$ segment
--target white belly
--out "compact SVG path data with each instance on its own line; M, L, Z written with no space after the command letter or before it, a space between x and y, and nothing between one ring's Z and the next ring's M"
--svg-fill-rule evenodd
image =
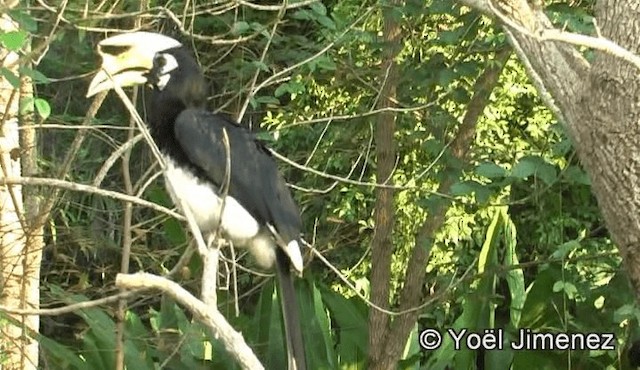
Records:
M189 171L176 166L175 162L165 156L166 169L165 178L170 183L169 192L176 205L180 206L180 200L186 203L194 217L196 222L203 233L214 232L218 226L218 216L220 215L221 199L217 194L214 187L199 180ZM222 216L221 229L225 236L230 239L237 246L244 246L248 241L256 236L260 229L258 222L231 196L226 196Z

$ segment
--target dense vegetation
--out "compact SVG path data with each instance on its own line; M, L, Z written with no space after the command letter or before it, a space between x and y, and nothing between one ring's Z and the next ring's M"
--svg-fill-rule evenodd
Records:
M95 45L110 32L140 27L170 35L193 47L211 85L209 107L239 119L288 160L278 160L302 210L307 240L337 271L331 270L319 257L308 251L306 273L298 285L311 368L365 369L368 357L370 297L372 244L377 230L376 211L392 212L393 232L385 236L391 251L389 310L396 312L413 248L430 249L417 324L408 338L399 369L492 368L602 369L627 367L626 348L637 336L638 311L615 245L610 240L584 172L561 123L544 106L524 68L513 55L501 29L481 14L447 0L391 2L325 1L284 10L277 4L230 2L172 2L168 5L127 2L89 4L72 0L60 8L20 7L10 13L20 24L20 32L0 35L3 47L18 49L31 40L33 49L46 54L31 73L36 77L40 177L52 177L135 195L171 208L152 155L115 94L108 96L94 119L85 120L91 101L84 98L89 74L98 66ZM42 303L46 308L115 294L114 279L120 270L121 246L128 239L131 246L130 270L164 274L175 266L188 245L189 235L181 221L136 204L129 220L123 202L99 194L64 190L48 222L42 272ZM235 368L225 351L187 311L164 296L144 294L129 301L125 319L125 361L128 369ZM238 265L223 263L219 307L236 329L240 330L268 369L284 369L279 307L271 277L253 269L252 261L238 251ZM114 369L116 338L115 306L107 304L59 316L42 317L42 364L43 368ZM503 329L507 341L523 327L542 332L615 333L615 349L566 351L455 350L450 339L433 351L419 348L418 335L424 328L467 330ZM546 11L558 25L585 33L593 32L590 2L552 4ZM390 179L379 178L376 134L383 112L394 115L393 170ZM197 294L201 262L195 254L173 279ZM376 209L376 194L382 183L395 185L392 210ZM415 239L438 212L446 213L444 224L429 236L428 248ZM394 86L393 110L380 105L386 83ZM59 171L79 137L83 144L73 153L73 168L61 175ZM470 137L466 152L459 156L452 148L466 135ZM386 60L392 54L397 77L387 81ZM485 96L476 120L471 119L476 96ZM399 29L399 39L385 38L389 22ZM138 91L137 108L144 117L144 92ZM484 73L495 70L495 82Z

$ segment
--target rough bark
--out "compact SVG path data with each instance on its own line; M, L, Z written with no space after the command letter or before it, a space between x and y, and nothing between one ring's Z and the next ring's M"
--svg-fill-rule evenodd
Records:
M567 116L577 118L574 122L575 142L581 159L592 179L592 187L609 230L618 247L636 292L636 297L640 297L640 71L631 65L601 52L594 62L587 79L585 79L580 94L572 98L566 97L579 104ZM640 2L600 1L596 9L603 36L613 40L637 55L640 47Z
M606 51L596 51L593 63L589 64L579 53L573 45L557 41L545 41L538 37L542 29L551 28L551 24L541 9L533 8L524 0L504 0L493 4L513 23L529 32L524 33L509 26L504 26L511 34L510 38L524 63L530 66L529 72L543 94L547 91L552 99L545 100L552 108L557 107L565 125L572 137L580 159L592 181L592 188L612 237L618 246L624 264L636 292L636 296L640 298L640 187L640 135L640 74L637 68ZM596 6L596 18L600 34L637 55L640 47L640 1L599 0ZM475 7L491 16L493 11L486 1L463 0L465 4Z
M28 223L34 218L37 207L35 195L27 196L26 209L23 200L23 191L20 185L5 185L0 188L0 265L1 282L0 305L20 309L37 309L39 305L39 271L42 246L42 228L34 227ZM0 158L0 181L7 177L16 178L21 176L21 158L27 158L27 171L31 171L31 165L36 165L32 157L35 141L28 130L23 135L23 145L25 138L27 146L22 149L18 131L20 101L28 103L32 97L32 88L30 79L21 79L21 88L17 89L4 78L0 78L0 109L1 115ZM7 319L0 327L0 349L7 357L4 368L9 369L36 369L38 364L38 343L31 335L39 329L39 317L35 315L7 315ZM19 54L0 48L0 58L3 67L7 68L17 75ZM4 32L16 29L17 25L5 14L0 20L0 29ZM21 117L23 121L27 121L32 114L28 113Z
M371 302L382 308L388 309L390 296L391 266L391 259L394 249L392 237L394 220L394 190L389 188L377 188L375 194L376 198L374 216L375 229L372 244L371 278ZM397 83L397 67L395 59L400 49L401 31L399 24L390 14L391 12L385 11L383 17L384 22L383 37L385 44L384 57L381 70L381 76L382 84L377 105L377 109L392 107L395 100ZM390 184L396 156L394 137L396 113L391 111L386 111L379 114L375 129L376 159L376 175L378 183ZM369 362L372 366L379 361L388 327L389 316L371 307L369 317ZM393 1L391 5L399 5L401 1Z

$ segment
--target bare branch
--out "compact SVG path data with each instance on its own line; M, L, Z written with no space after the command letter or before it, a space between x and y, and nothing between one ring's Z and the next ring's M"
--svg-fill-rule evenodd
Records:
M119 148L112 152L110 156L104 162L102 166L96 175L93 182L93 186L99 187L106 176L108 172L115 162L127 152L137 143L144 137L140 134L129 139L122 145Z
M132 289L148 288L160 290L170 296L176 301L187 308L200 321L208 327L212 332L214 337L218 338L227 350L238 362L245 369L264 369L264 367L259 361L251 349L246 343L241 333L237 332L229 324L221 313L214 307L208 306L196 298L178 284L177 283L161 277L145 273L139 273L130 275L118 274L116 278L116 286L121 288Z
M155 210L162 213L166 214L179 220L185 220L184 216L172 210L157 204L137 197L124 194L119 192L102 189L91 185L81 184L73 182L51 178L21 177L19 178L8 178L0 181L0 185L14 184L40 186L48 186L56 188L95 194L119 200L126 201Z
M289 4L288 1L284 1L282 4L276 5L261 5L247 1L243 0L234 0L240 4L257 10L272 11L281 11L282 9L287 10L294 9L312 4L317 2L320 0L305 0Z
M577 46L584 46L596 50L602 51L633 64L636 68L640 69L640 57L610 40L600 36L595 37L563 31L553 28L538 29L531 31L513 21L506 15L496 8L491 0L487 1L489 7L498 18L506 25L510 28L522 34L533 38L539 41L557 41Z

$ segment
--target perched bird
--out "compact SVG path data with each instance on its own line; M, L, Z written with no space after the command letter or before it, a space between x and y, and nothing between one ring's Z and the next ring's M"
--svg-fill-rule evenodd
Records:
M175 39L157 33L135 32L111 37L99 42L98 51L102 58L102 67L91 81L87 96L119 86L147 85L152 89L147 123L151 134L166 164L165 178L171 185L169 191L177 206L183 201L188 206L205 238L219 229L224 237L236 246L248 248L258 264L265 268L275 267L281 289L281 298L285 327L289 369L304 370L306 366L300 323L291 270L298 274L302 274L303 262L299 244L302 225L299 211L270 153L254 135L225 116L213 113L205 109L207 87L199 66L188 49ZM230 166L227 165L227 150L230 155ZM225 132L229 142L225 146Z

